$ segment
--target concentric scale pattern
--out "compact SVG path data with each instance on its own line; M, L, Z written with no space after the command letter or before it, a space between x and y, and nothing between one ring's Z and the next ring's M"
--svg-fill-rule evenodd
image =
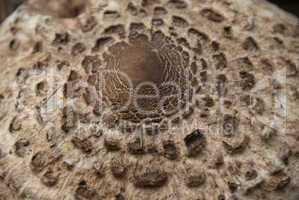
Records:
M244 200L273 200L298 199L299 191L298 105L299 101L299 23L297 19L264 1L246 0L99 0L80 1L74 0L64 12L53 2L41 4L31 1L21 7L0 28L0 199L53 200L174 200ZM51 8L44 11L45 5ZM63 0L60 5L67 6Z
M132 27L129 44L125 42L119 42L109 47L109 54L104 54L104 59L106 66L104 69L99 71L99 76L103 76L98 80L103 80L98 93L102 94L107 107L112 108L115 118L125 121L119 123L132 128L137 127L145 123L150 127L156 127L157 130L164 127L158 125L164 118L164 125L168 125L166 120L169 116L174 115L185 108L191 92L191 86L188 80L190 74L189 61L182 53L188 54L182 47L177 46L171 39L166 37L161 31L154 32L151 36L151 41L149 41L148 36L143 33L137 33ZM127 122L131 122L131 127ZM147 30L142 30L146 33Z

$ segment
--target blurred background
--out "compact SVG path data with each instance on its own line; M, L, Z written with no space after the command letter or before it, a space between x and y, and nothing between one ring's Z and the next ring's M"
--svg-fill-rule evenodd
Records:
M0 23L12 12L24 1L27 1L25 0L0 0ZM267 0L269 1L275 4L276 4L283 9L296 15L299 17L299 0ZM60 0L46 0L50 2L51 1L62 1ZM73 0L68 0L71 1ZM42 1L44 0L40 0Z
M0 23L12 12L21 4L23 0L0 0Z
M299 0L267 0L277 5L283 9L296 15L299 17Z

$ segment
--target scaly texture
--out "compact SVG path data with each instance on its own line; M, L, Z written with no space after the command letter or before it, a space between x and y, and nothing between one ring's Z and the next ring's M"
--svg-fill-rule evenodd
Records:
M164 200L168 199L197 200L253 199L276 200L297 200L299 193L299 89L299 26L298 19L262 0L100 0L81 1L75 0L64 11L65 1L60 1L63 8L49 2L52 8L45 10L46 4L30 1L21 7L2 24L0 31L0 187L0 199L61 200L113 199L118 200Z

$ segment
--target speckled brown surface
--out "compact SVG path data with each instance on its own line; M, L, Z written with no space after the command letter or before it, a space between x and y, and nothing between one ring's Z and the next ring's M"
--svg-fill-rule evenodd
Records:
M0 199L65 200L105 199L152 200L178 199L183 200L222 200L227 199L270 200L297 200L299 193L299 89L299 20L266 2L258 0L166 0L97 1L82 2L76 1L63 15L57 14L61 8L44 11L40 6L24 5L2 24L0 32ZM153 112L145 114L130 104L122 112L116 109L124 106L125 99L137 90L143 95L154 95L152 88L135 89L145 81L157 84L159 95L153 100L146 96L141 101L140 106ZM167 81L177 83L179 93L167 101L166 108L175 112L167 113L156 103L174 94L170 86L164 87ZM121 73L104 75L109 70L125 73L132 81L134 90L130 90ZM139 101L139 92L133 99Z

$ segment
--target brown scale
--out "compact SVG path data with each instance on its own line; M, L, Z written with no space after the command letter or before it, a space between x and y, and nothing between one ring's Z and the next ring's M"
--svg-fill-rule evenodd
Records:
M80 0L67 0L55 1L41 0L43 1L37 0L27 0L26 3L30 10L31 10L38 13L52 16L58 18L74 18L78 16L84 12L87 4L88 4L88 1Z

